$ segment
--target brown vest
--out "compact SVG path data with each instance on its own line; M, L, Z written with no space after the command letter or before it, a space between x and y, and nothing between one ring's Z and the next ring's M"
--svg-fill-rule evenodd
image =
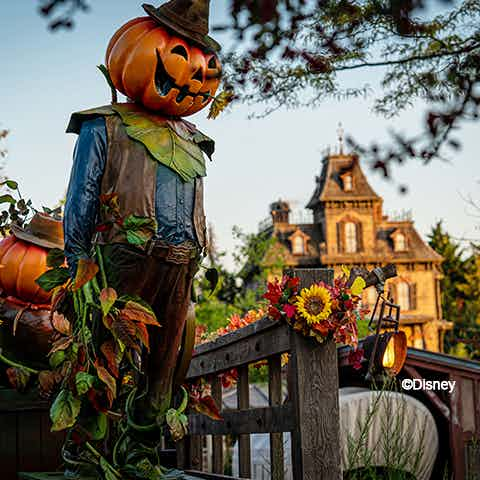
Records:
M155 210L156 176L158 163L151 157L144 145L129 138L121 119L117 116L105 116L108 141L108 148L107 159L101 186L101 194L117 193L121 215L134 215L156 219ZM202 249L206 247L206 223L203 204L203 180L200 176L195 181L195 194L193 220L195 231L199 244ZM127 243L125 236L116 224L112 229L98 234L97 241L101 243L109 243L114 242ZM101 212L100 222L104 222L109 219L102 218L103 213Z

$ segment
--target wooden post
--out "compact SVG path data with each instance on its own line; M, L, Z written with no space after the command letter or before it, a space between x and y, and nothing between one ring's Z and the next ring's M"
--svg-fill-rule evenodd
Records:
M322 344L298 334L292 330L291 334L292 350L289 365L289 393L298 423L296 428L292 431L292 457L294 480L340 480L342 476L341 465L339 425L339 405L338 396L339 386L336 344L331 340ZM287 273L300 277L300 287L309 287L312 283L320 281L331 284L333 280L333 269L296 269Z
M251 455L250 434L241 434L238 441L239 449L239 474L240 478L251 478ZM238 368L237 399L239 411L240 410L249 408L249 386L248 365L245 365Z
M269 405L273 406L282 405L282 389L281 366L281 355L276 355L268 359L269 377ZM284 480L284 461L283 438L283 433L270 433L270 457L271 479L274 480Z
M223 435L212 435L213 451L213 463L212 467L213 473L223 474L224 469L223 462ZM212 396L219 410L223 409L222 408L222 384L220 378L217 376L215 376L212 382Z

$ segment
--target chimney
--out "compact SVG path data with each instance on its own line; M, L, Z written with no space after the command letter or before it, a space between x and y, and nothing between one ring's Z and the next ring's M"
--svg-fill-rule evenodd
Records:
M290 208L288 203L280 199L270 205L270 211L272 219L273 225L284 224L289 224L289 218Z

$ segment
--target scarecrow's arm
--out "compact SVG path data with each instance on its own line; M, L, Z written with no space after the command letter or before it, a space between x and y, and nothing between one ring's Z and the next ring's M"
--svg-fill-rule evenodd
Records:
M105 166L107 151L107 137L105 123L103 117L83 123L74 153L73 165L66 198L64 221L65 255L73 276L76 271L77 262L81 258L87 258L91 256L92 242L94 234L99 206L99 200L101 181Z

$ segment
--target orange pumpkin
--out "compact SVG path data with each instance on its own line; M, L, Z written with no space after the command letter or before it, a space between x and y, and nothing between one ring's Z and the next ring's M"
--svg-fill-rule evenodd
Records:
M115 88L130 98L142 104L147 108L169 116L187 116L197 112L210 103L219 85L221 74L221 64L215 53L207 52L178 36L173 35L149 17L141 17L130 21L119 29L112 38L107 49L106 63Z
M24 301L39 304L45 304L49 302L51 294L40 288L35 281L38 277L48 270L46 261L47 257L48 249L37 246L18 239L13 235L3 239L0 243L0 286L5 294L11 296L16 297Z

